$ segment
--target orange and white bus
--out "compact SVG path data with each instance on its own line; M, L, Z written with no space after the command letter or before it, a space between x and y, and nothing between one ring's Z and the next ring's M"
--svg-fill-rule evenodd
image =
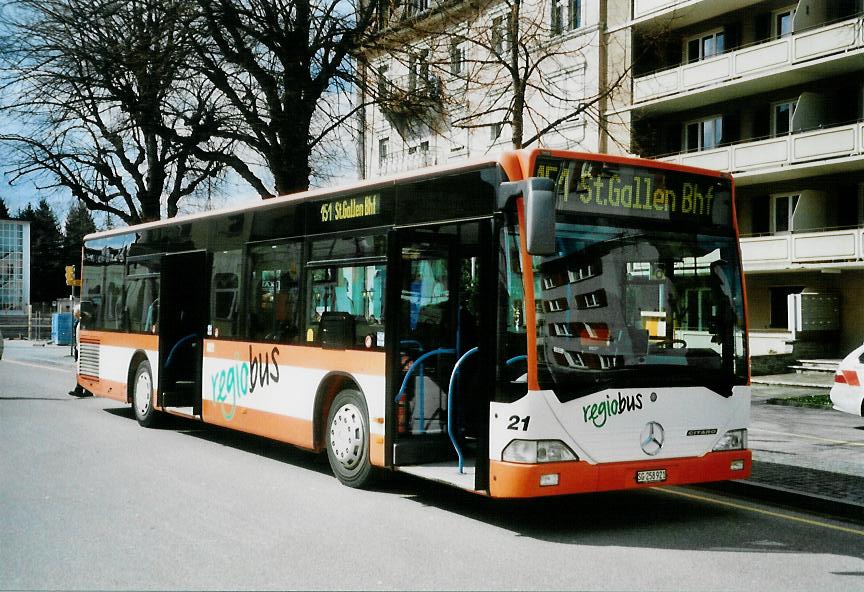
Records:
M744 293L731 178L725 174L643 160L559 151L508 151L499 158L267 200L251 205L91 234L85 240L78 382L94 394L131 404L138 421L148 427L166 412L325 452L339 481L360 487L378 470L403 471L493 497L527 497L745 478L752 467L747 442L750 400Z

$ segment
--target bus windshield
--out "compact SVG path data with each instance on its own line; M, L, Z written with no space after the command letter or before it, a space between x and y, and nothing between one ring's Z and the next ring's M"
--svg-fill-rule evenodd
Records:
M738 249L731 218L731 189L727 180L651 169L601 170L601 163L564 162L560 165L542 164L538 171L556 179L558 198L555 255L533 258L537 321L538 377L541 388L552 389L561 400L568 400L607 388L679 386L705 386L723 396L729 396L735 384L746 384L747 374L743 296ZM688 197L687 208L682 208L682 196Z

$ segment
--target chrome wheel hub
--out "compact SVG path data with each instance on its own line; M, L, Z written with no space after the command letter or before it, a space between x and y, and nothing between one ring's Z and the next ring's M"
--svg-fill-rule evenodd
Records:
M152 394L152 383L149 373L143 372L137 378L133 394L135 410L139 417L144 417L150 409Z
M360 409L354 405L349 403L341 406L336 412L330 426L330 448L336 459L345 467L349 469L355 468L361 460L364 452L364 429Z

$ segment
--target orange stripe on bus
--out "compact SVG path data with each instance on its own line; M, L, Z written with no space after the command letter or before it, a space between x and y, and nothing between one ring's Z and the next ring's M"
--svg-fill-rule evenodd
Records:
M126 384L119 382L79 375L77 379L79 384L94 395L117 400L123 402L127 402Z
M306 368L343 371L348 373L385 376L386 361L384 352L356 350L327 350L316 347L294 346L275 343L257 343L215 340L205 340L204 354L207 359L217 358L231 360L248 360L250 355L255 356L260 353L272 356L273 348L278 348L278 365Z
M202 400L202 419L207 423L222 426L310 449L314 449L313 434L313 427L311 421L280 414L257 410L249 408L216 403L208 400Z
M519 227L520 254L523 276L523 288L524 294L523 309L525 317L525 326L532 329L526 330L527 350L527 382L529 391L539 391L537 348L536 313L536 300L534 286L533 261L527 250L527 237L524 198L520 197L516 202Z
M86 330L82 330L80 334L80 341L83 343L98 343L103 346L112 346L127 347L133 349L149 350L154 351L158 348L158 344L159 340L158 335Z
M592 465L583 461L540 464L522 464L490 460L490 496L501 498L519 498L630 489L660 485L672 485L747 478L751 474L752 456L750 449L709 453L702 457L683 458L663 460L639 461ZM636 472L657 469L666 469L668 478L661 483L640 484L636 482ZM559 474L558 486L540 486L540 475ZM729 466L733 460L744 460L744 470L732 471Z
M298 446L310 450L314 450L314 427L311 421L290 416L262 411L244 407L234 407L205 400L202 403L202 420L207 423L221 426ZM385 467L384 442L383 437L372 434L370 445L370 461L374 466Z

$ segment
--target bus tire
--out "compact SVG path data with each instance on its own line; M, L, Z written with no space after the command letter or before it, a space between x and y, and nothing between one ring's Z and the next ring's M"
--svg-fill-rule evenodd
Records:
M157 420L157 412L152 403L152 397L153 387L152 374L149 362L143 359L139 364L134 374L132 382L132 409L139 424L144 427L153 427Z
M357 390L347 389L339 392L332 402L325 427L325 437L328 460L334 474L342 484L354 488L361 488L370 481L372 470L369 447L370 443L370 435L367 406L363 395Z

